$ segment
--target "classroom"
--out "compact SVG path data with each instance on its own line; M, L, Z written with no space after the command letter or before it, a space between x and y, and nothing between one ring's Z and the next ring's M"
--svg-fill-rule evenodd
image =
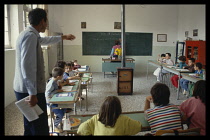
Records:
M16 41L19 34L30 24L27 20L29 9L33 9L37 7L46 9L47 13L48 25L44 33L40 33L40 37L48 36L72 34L77 38L71 41L65 40L60 43L46 46L42 46L44 61L45 80L47 81L57 60L70 61L76 59L80 65L89 66L92 74L92 92L88 92L88 112L85 108L86 97L82 104L82 111L77 108L77 114L94 114L98 113L101 104L106 96L113 95L119 97L122 105L122 112L137 111L143 111L146 97L150 95L151 87L157 82L156 78L153 74L157 67L150 65L150 60L157 60L158 55L167 53L171 53L171 58L174 62L178 59L177 55L183 51L183 55L186 55L186 42L183 50L182 44L177 46L177 42L196 41L204 42L206 38L206 4L125 4L125 32L130 34L133 38L133 33L144 34L151 34L149 54L129 55L124 57L134 59L135 66L133 72L133 91L132 95L117 96L117 75L104 75L103 68L103 59L109 57L114 42L106 48L109 53L105 55L101 53L93 54L88 50L84 52L84 47L89 43L95 44L87 38L85 43L85 33L96 33L96 35L106 33L121 34L121 29L115 25L121 21L121 4L34 4L5 4L6 14L5 19L7 23L5 34L6 41L4 54L5 58L4 72L7 77L4 80L5 85L4 89L4 102L5 116L12 116L10 117L5 117L5 135L23 135L23 122L22 115L15 105L16 99L13 87L13 82L15 74L15 67ZM177 91L169 85L171 94L169 101L176 105L180 105L183 101L187 99L182 93L179 93L179 101ZM100 52L100 43L91 50ZM7 125L9 121L14 127ZM10 115L14 112L20 115ZM133 44L138 44L138 42L133 41ZM103 41L101 45L108 43ZM206 64L202 64L204 69ZM14 120L20 120L18 123ZM17 131L18 127L22 128ZM21 118L14 118L18 116ZM141 133L138 135L145 135Z

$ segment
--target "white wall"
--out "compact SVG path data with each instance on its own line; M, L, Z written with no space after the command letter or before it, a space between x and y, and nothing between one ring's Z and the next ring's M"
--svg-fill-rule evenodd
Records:
M206 40L206 7L203 3L203 5L180 5L179 8L179 12L178 17L179 15L178 24L178 32L177 37L179 41L183 41L186 40L185 33L185 31L189 31L189 37L190 37L194 40ZM198 36L194 37L193 36L193 31L194 29L198 29Z
M62 32L65 34L74 34L77 38L73 41L64 41L64 60L68 61L73 59L77 59L80 64L85 65L83 64L90 65L93 72L102 72L102 58L105 58L109 56L82 56L82 31L96 31L119 32L122 30L114 29L114 22L121 22L121 5L49 5L49 23L50 32ZM125 5L125 32L144 32L153 33L153 49L152 56L129 56L135 58L136 67L135 72L146 72L146 64L148 59L156 59L157 55L161 53L165 53L170 52L173 58L175 57L175 49L177 37L178 15L178 5L146 5L142 7L141 5ZM157 42L157 34L167 34L167 42ZM81 22L87 22L87 29L81 29Z

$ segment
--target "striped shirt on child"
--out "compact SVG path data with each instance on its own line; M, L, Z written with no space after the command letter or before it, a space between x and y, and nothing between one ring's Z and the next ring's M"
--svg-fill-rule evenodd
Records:
M181 113L177 106L170 104L169 104L165 106L156 106L153 108L149 109L145 111L146 118L149 124L151 129L151 133L154 134L158 130L173 130L182 129L181 120Z

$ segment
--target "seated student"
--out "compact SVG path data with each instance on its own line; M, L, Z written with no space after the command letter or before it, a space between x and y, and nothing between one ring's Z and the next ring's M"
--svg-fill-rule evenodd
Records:
M165 55L166 54L162 54L160 55L162 56L158 55L157 61L161 63L165 63L166 62ZM158 76L160 72L160 70L162 69L158 68L154 71L153 75L155 75L158 79L159 77ZM156 80L159 81L159 79Z
M194 66L195 62L195 58L192 58L188 59L188 63L187 66L182 67L185 69L186 69L190 70L188 71L194 73L195 71Z
M188 65L184 62L186 62L186 57L184 56L180 56L179 59L180 62L177 64L176 63L176 67L180 67L178 68L182 69L186 66ZM173 85L177 88L178 88L178 84L179 76L177 75L175 75L171 77L171 81Z
M180 81L180 85L183 90L184 88L183 94L186 95L186 93L188 90L188 85L189 81L185 79L181 78ZM194 66L196 76L201 76L199 75L203 73L202 67L202 64L199 62L197 62Z
M69 72L72 71L72 64L73 63L70 62L66 63L65 70L65 71L63 75L63 80L67 82L68 85L74 85L74 83L69 83L69 80L71 80L75 77L70 77Z
M165 55L166 56L165 54L160 54L162 55L158 55L157 61L161 63L165 63L166 61Z
M71 75L73 74L70 75L70 73L74 73L73 68L72 62L68 62L65 67L65 71L63 77L64 81L68 81L69 83L69 80L78 79L80 79L80 77L78 76L73 75L75 74Z
M54 67L59 67L63 69L64 71L66 64L66 62L62 60L58 60L55 65ZM59 89L63 88L61 87L67 84L67 82L62 79L60 80L57 81L57 82Z
M63 92L63 90L59 89L57 83L57 81L62 79L63 75L64 72L62 68L58 67L54 67L52 71L52 76L51 80L47 83L46 88L45 94L46 100L47 105L50 106L49 101L53 96L55 94L59 92ZM61 125L62 120L65 113L69 111L70 110L64 109L54 109L52 110L55 114L56 116L56 120L55 118L54 123L55 131L61 132L63 131ZM52 104L51 108L52 107L57 107L58 105L56 104Z
M73 70L75 70L82 67L80 66L82 65L79 65L77 60L72 60L72 61L74 65L73 66Z
M166 53L166 55L165 60L166 58L165 63L163 61L163 64L165 64L173 66L174 64L173 60L171 60L171 54L170 53ZM157 81L161 81L162 79L161 80L162 76L161 75L165 73L169 73L169 72L163 69L162 68L162 72L161 69L157 75Z
M168 129L175 130L182 129L181 120L181 114L179 108L175 105L169 103L170 93L169 87L166 85L162 83L156 83L151 89L150 94L151 92L151 96L147 96L146 98L144 110L145 112L145 117L147 120L149 124L151 129L151 133L154 135L157 130L164 130ZM150 108L150 103L153 102L154 104L154 108Z
M86 121L81 124L80 125L77 132L80 135L134 135L141 131L141 126L142 128L141 122L134 120L125 115L121 115L122 112L121 103L118 97L116 96L108 96L102 104L100 109L99 114L94 115L93 117Z
M181 112L185 115L183 117L187 120L189 121L189 128L201 128L200 136L201 135L206 135L206 83L204 80L200 80L195 83L195 84L193 92L193 97L191 97L183 102L180 106L180 108Z

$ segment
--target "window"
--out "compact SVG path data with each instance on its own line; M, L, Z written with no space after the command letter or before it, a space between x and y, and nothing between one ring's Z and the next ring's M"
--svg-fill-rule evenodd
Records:
M4 42L5 48L10 48L10 23L9 20L10 22L9 17L9 9L8 5L4 5Z
M29 21L28 20L28 14L30 10L37 8L37 5L29 4L24 4L23 7L23 26L24 30L28 25L30 25Z

